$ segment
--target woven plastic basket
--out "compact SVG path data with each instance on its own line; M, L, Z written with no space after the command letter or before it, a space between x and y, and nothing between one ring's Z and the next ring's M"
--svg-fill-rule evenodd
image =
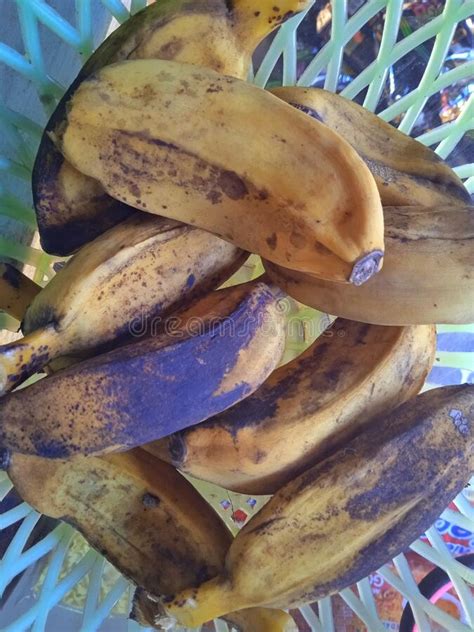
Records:
M319 0L308 12L291 20L256 53L253 81L261 86L277 83L322 86L356 100L436 150L438 154L449 161L470 191L474 191L473 139L474 89L469 82L474 73L472 42L474 4L472 0L405 2L398 0ZM109 31L147 4L144 0L0 0L0 259L14 259L43 285L54 273L55 260L38 248L30 192L31 169L44 122L82 63ZM0 629L4 632L39 631L64 632L104 630L114 632L138 630L140 626L127 619L132 587L66 524L51 524L11 494L11 484L5 474L0 476L0 520ZM409 552L334 598L304 608L296 615L302 631L330 632L398 630L398 622L386 621L374 596L380 585L390 586L409 603L418 631L442 630L468 632L474 630L473 570L454 558L462 549L447 545L442 534L450 523L465 540L465 551L474 546L474 514L472 486L465 489L430 530L409 548L427 563L445 570L452 586L449 613L421 594L409 563ZM474 326L439 326L438 352L435 366L425 387L474 381ZM231 494L214 486L195 483L235 531L258 509L264 499ZM287 355L295 355L303 345L305 326L310 322L318 329L329 317L307 309L296 309L294 317L302 325L290 340ZM15 321L0 312L0 338L19 328ZM358 615L358 624L343 624L339 615L342 606ZM220 620L213 625L220 632L229 628ZM254 271L250 265L242 274L250 276Z

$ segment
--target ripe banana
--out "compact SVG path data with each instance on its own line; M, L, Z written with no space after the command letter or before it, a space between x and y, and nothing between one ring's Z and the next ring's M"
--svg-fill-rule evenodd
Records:
M389 410L417 394L421 388L433 363L436 346L435 328L431 326L385 327L363 324L339 319L298 358L276 370L252 396L208 421L145 446L148 451L178 467L183 472L241 493L258 494L272 494L306 469L346 444L349 439L362 432L376 415Z
M248 255L226 242L208 233L156 216L138 214L114 227L80 250L35 298L26 313L23 322L25 337L16 342L0 347L0 395L10 390L57 357L96 349L105 344L142 336L151 329L158 330L163 318L217 287L238 269Z
M285 335L284 317L276 295L262 282L255 282L212 293L179 318L174 317L166 323L166 333L130 344L76 364L22 390L7 395L0 399L0 444L14 451L51 458L64 458L76 454L97 454L128 449L154 440L212 416L251 394L277 365L283 351Z
M278 264L329 278L361 284L377 272L383 253L383 218L378 191L370 171L352 148L333 131L256 86L192 65L156 60L127 61L107 67L82 83L69 103L67 120L57 140L66 158L79 170L98 179L112 196L142 210L157 213L210 231L246 250L259 254Z
M160 0L132 17L106 40L87 62L54 113L45 130L33 172L33 192L42 246L46 252L62 255L70 254L133 212L131 208L109 197L97 181L80 173L65 161L51 139L64 122L66 114L66 103L83 80L104 66L126 59L157 58L206 66L222 73L245 79L250 66L252 53L261 40L294 13L300 12L311 4L310 0L282 0L277 3L268 0Z
M471 198L463 183L448 165L429 148L399 131L391 125L361 106L338 95L322 89L294 87L282 87L270 91L275 95L320 121L338 133L353 146L372 172L378 186L383 205L406 206L416 206L463 205L471 204Z
M148 591L157 594L168 594L213 577L223 569L225 556L232 541L232 536L220 518L194 488L176 470L138 449L126 453L105 458L77 457L69 461L55 461L12 453L4 464L12 481L23 500L45 515L66 521L73 526L124 575L141 588L137 596L136 615L145 625L153 625L153 619L146 614L153 606L153 602L146 603ZM230 621L238 623L242 632L286 632L294 629L291 617L284 612L259 609L251 609L228 616Z
M300 302L328 313L363 322L385 325L396 325L442 323L470 323L474 321L474 250L472 244L474 236L474 213L471 207L443 207L428 209L417 207L394 208L386 207L384 211L386 228L386 252L383 270L362 287L354 288L346 284L328 282L266 262L265 267L269 277L288 294Z
M4 263L0 263L0 310L2 310L18 320L21 320L26 310L40 289L34 282L23 274L16 268L9 264Z
M474 385L462 385L429 391L378 418L378 422L329 458L313 467L281 489L249 522L236 537L228 551L224 573L198 587L182 591L161 601L162 620L175 620L182 625L194 627L231 609L263 605L270 607L296 607L334 593L362 579L405 549L428 528L468 480L474 466Z

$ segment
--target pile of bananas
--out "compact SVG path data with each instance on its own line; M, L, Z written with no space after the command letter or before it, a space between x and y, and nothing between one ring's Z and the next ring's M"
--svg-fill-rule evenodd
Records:
M0 348L0 459L22 497L45 515L69 521L137 586L133 617L160 630L177 624L193 627L219 616L246 632L279 632L296 628L285 610L330 595L366 576L415 541L462 488L473 469L474 386L443 387L417 396L435 359L435 324L474 321L474 215L469 196L454 172L431 151L358 106L324 90L287 88L266 91L245 82L256 44L290 16L307 8L310 0L161 0L136 15L111 35L86 64L50 119L34 166L33 191L42 245L47 252L72 257L43 290L7 265L0 268L0 307L22 320L23 339ZM213 510L179 471L236 491L273 496L234 539ZM285 346L286 318L280 304L285 293L303 303L339 317L300 357L277 369ZM266 274L254 281L217 290L242 266L251 251L262 257ZM49 376L21 389L16 388L41 369Z

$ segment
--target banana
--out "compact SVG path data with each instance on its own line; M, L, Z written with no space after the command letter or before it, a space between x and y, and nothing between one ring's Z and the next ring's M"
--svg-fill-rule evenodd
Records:
M265 267L269 277L288 294L300 302L328 313L363 322L385 325L396 325L442 323L470 323L474 321L474 250L472 244L474 236L474 214L471 207L437 207L430 209L417 207L395 208L386 207L384 211L386 230L386 254L382 271L362 287L354 288L346 284L328 282L266 262Z
M69 461L54 461L15 453L3 456L4 466L21 497L38 511L48 516L66 521L73 526L124 575L140 587L137 597L136 616L147 625L153 625L153 620L146 614L153 606L153 602L147 603L148 591L158 594L167 594L212 577L222 570L226 553L232 541L232 535L216 513L192 486L176 470L137 448L127 453L105 458L77 457ZM238 624L242 632L285 632L296 629L290 616L283 612L251 609L227 616L229 620Z
M36 297L26 312L23 322L25 337L16 342L0 347L0 395L12 389L32 374L59 356L79 354L107 344L145 335L146 330L157 330L163 318L217 287L231 276L242 264L248 255L226 242L208 233L160 217L138 214L114 227L80 250Z
M256 86L205 69L170 61L139 60L109 66L82 83L69 103L67 121L56 140L70 163L81 171L98 179L112 196L145 211L157 213L210 231L244 249L261 255L278 264L328 278L362 284L378 271L383 253L383 218L379 195L372 175L353 149L333 131Z
M474 466L474 385L462 385L429 391L378 418L378 422L329 458L315 466L282 488L247 524L237 535L228 552L223 573L198 587L185 590L161 600L161 621L176 621L185 626L193 627L233 609L256 606L277 607L296 607L332 594L362 579L405 549L428 528L468 480Z
M97 181L82 174L65 161L51 140L66 118L66 103L83 80L104 66L126 59L155 58L179 61L209 67L222 73L246 79L251 62L252 53L261 40L289 17L311 5L311 0L282 0L277 3L267 0L160 0L132 17L112 34L97 50L86 63L62 100L48 123L37 156L33 173L33 193L42 245L45 251L60 255L70 254L132 213L131 208L109 197Z
M179 317L172 317L165 325L164 334L152 336L76 364L22 390L7 395L0 399L0 444L14 451L51 458L66 458L75 454L97 454L128 449L154 440L212 416L251 394L266 378L279 362L285 343L284 317L276 296L269 287L259 281L214 292Z
M18 320L21 320L27 308L37 294L40 288L33 281L23 274L16 268L9 264L5 263L0 263L0 310L2 310Z
M361 106L338 95L322 89L294 87L283 87L270 90L273 94L320 121L338 133L354 147L371 171L377 184L383 205L412 206L466 205L471 204L471 197L462 182L450 167L429 148L399 131L376 115Z
M433 363L436 346L435 328L431 326L391 327L373 326L339 319L298 358L276 370L252 396L208 421L145 446L146 450L173 464L183 472L238 492L252 494L272 494L306 469L336 450L344 447L348 440L362 432L376 415L390 410L419 392Z

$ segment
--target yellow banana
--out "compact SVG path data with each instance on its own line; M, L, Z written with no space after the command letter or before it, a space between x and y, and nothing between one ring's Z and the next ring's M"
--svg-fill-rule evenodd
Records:
M338 319L307 351L293 361L276 370L254 394L230 409L203 423L145 446L146 450L173 464L184 472L234 491L252 494L272 494L306 469L346 444L349 439L362 432L377 414L390 410L419 392L433 363L436 346L435 328L431 326L383 327Z
M266 262L265 267L269 277L289 295L307 305L335 315L363 322L385 325L396 325L442 323L470 323L474 321L474 250L472 243L474 236L474 214L471 207L450 207L426 209L418 207L393 208L385 207L386 252L382 271L362 287L354 288L346 284L328 282Z
M77 457L69 461L55 461L14 453L3 457L4 465L20 496L42 514L66 521L73 526L122 573L139 587L135 616L147 625L154 625L146 613L153 607L153 602L147 603L147 593L168 594L209 578L222 570L226 553L232 541L232 535L216 513L192 486L176 470L137 448L127 453L105 458ZM229 615L229 620L239 624L242 632L289 632L296 629L290 616L283 612L251 609Z
M361 106L338 95L322 89L295 87L284 87L271 90L273 94L320 121L338 133L353 146L372 172L378 186L383 205L412 206L466 205L471 203L470 195L454 171L428 147L399 131L391 125Z
M335 454L287 484L252 518L236 537L227 554L224 573L196 588L190 588L160 601L163 620L176 621L185 626L194 627L231 609L264 605L268 607L296 607L334 593L362 579L405 549L426 530L467 482L474 466L474 385L462 385L429 391L378 418L378 422Z
M285 342L283 313L278 304L278 298L264 283L255 282L212 293L179 318L174 317L164 324L166 333L141 340L76 364L22 390L8 394L0 399L0 445L18 452L51 458L64 458L76 454L97 454L128 449L154 440L212 416L251 394L278 364Z
M48 123L36 160L33 175L33 192L42 246L48 252L65 256L71 253L129 215L132 209L108 196L97 181L82 174L65 161L51 139L65 121L67 101L84 79L104 66L126 59L157 58L201 65L243 79L247 77L253 51L262 39L293 14L300 12L312 4L310 0L282 0L276 3L272 0L160 0L131 18L111 35L87 61Z
M41 288L16 268L9 264L4 263L0 263L0 310L2 310L18 320L21 320L27 308L33 300Z
M217 287L237 270L248 255L226 242L205 232L155 216L138 214L114 227L80 250L36 297L27 310L23 322L25 337L16 342L0 347L0 394L12 389L22 381L57 357L90 351L106 344L143 336L148 332L158 330L164 318Z
M143 210L160 214L210 231L246 250L262 255L275 263L331 279L363 283L378 271L383 252L383 219L379 195L372 175L350 145L329 129L256 86L204 69L185 64L155 60L139 60L109 66L81 84L69 103L67 121L57 140L66 158L79 170L98 179L112 196Z

